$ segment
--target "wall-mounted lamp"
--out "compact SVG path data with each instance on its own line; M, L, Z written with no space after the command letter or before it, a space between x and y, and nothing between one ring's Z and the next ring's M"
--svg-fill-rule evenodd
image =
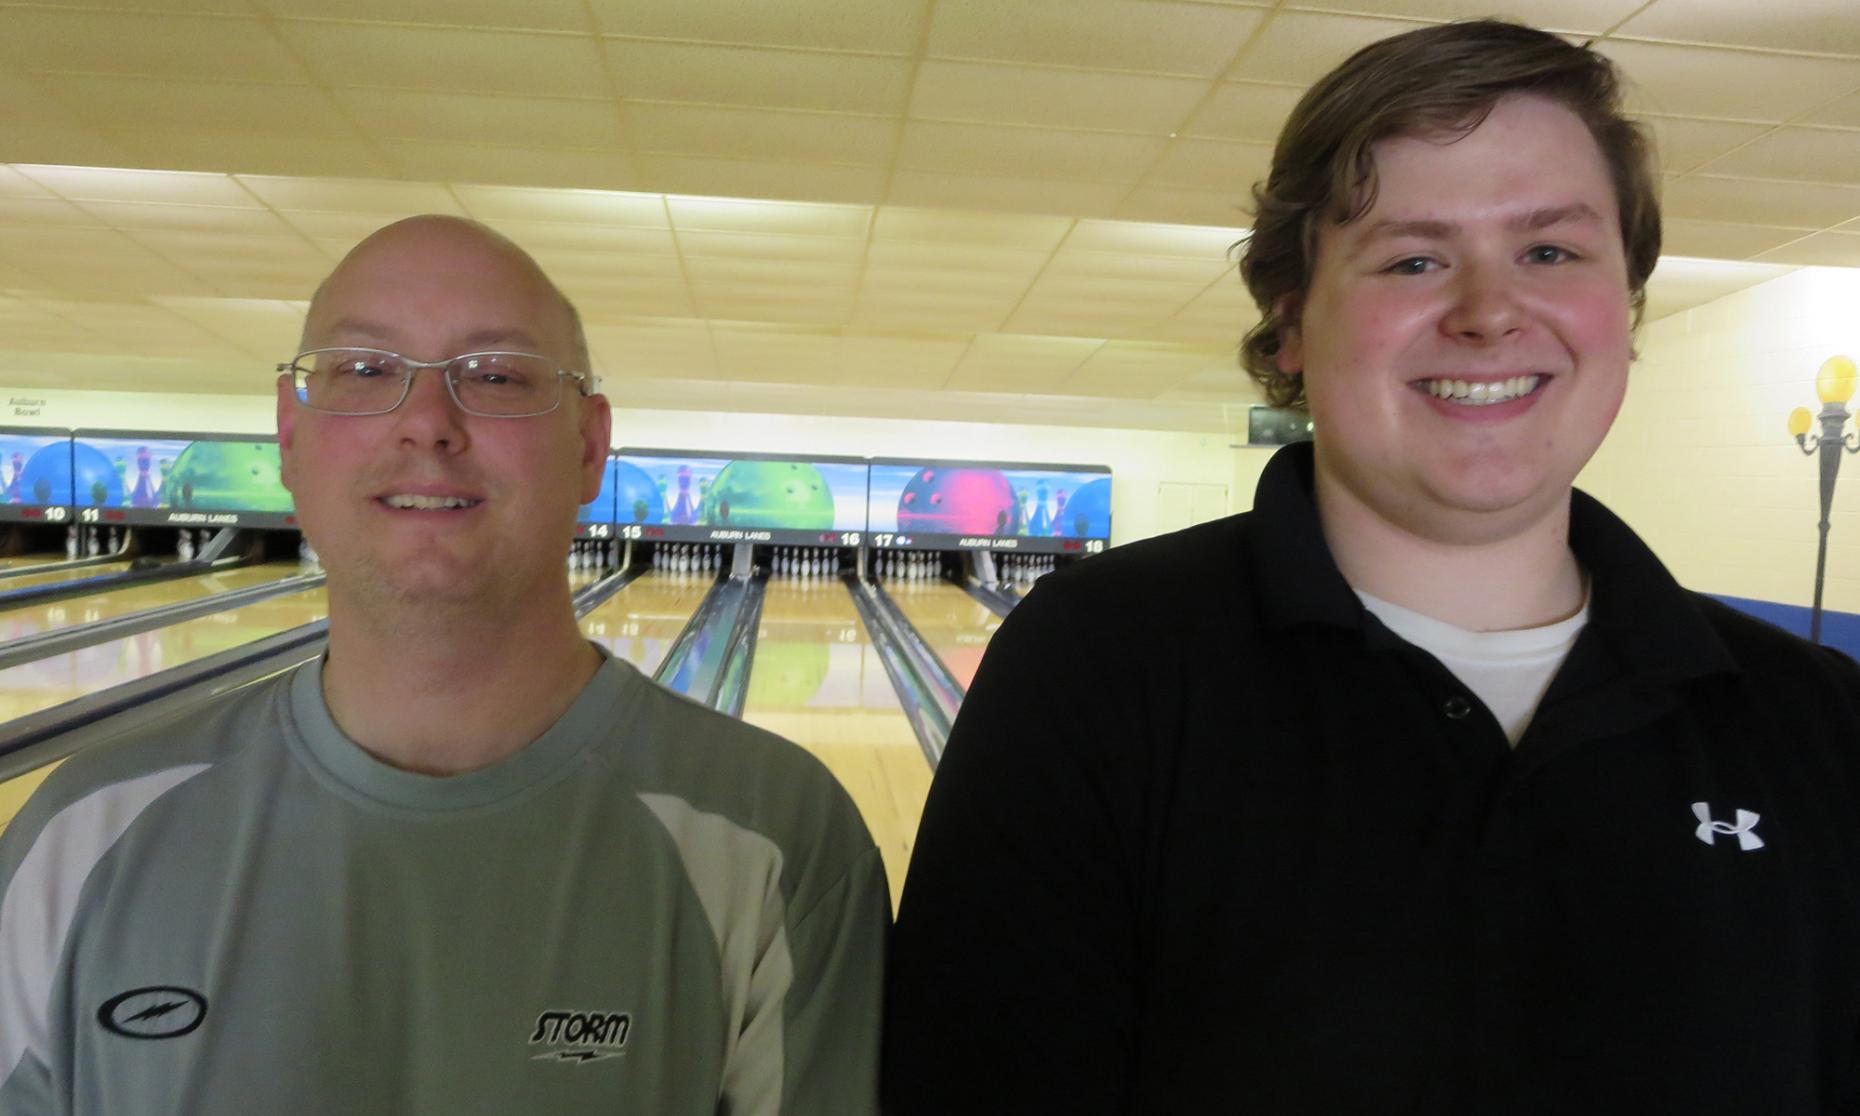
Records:
M1834 356L1826 360L1819 369L1816 381L1817 395L1824 406L1817 417L1806 406L1795 409L1788 418L1788 430L1806 456L1820 452L1820 500L1819 545L1815 577L1810 639L1819 643L1822 612L1823 587L1833 493L1843 451L1860 454L1860 430L1843 434L1843 428L1852 415L1846 404L1853 398L1858 378L1855 362L1847 356ZM1820 434L1811 434L1818 417Z

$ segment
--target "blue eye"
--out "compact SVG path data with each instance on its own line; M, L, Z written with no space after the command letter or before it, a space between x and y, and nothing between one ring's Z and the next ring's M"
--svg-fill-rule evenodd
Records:
M1402 275L1418 275L1423 274L1435 267L1435 261L1428 258L1416 256L1400 260L1385 269L1388 273Z
M1559 246L1553 245L1536 245L1527 250L1526 257L1534 263L1560 263L1576 258L1575 254Z

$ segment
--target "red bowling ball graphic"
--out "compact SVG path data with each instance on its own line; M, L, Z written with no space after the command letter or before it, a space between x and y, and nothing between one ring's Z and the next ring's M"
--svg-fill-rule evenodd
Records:
M1004 535L1012 533L1016 519L1014 494L1008 480L999 470L979 468L920 469L900 494L897 518L898 530L907 533L935 532L968 535Z

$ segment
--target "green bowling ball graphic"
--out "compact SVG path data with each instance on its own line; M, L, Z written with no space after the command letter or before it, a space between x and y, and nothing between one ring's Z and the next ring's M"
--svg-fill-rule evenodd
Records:
M745 704L752 707L799 708L812 699L826 681L830 665L829 643L823 639L811 640L759 640L756 646Z
M733 461L720 471L702 499L701 522L710 526L758 529L829 530L834 526L834 503L832 493L822 475L810 464L790 462Z
M193 442L176 458L162 491L163 504L177 509L228 510L289 513L292 509L291 495L281 484L278 447L268 442L202 441Z

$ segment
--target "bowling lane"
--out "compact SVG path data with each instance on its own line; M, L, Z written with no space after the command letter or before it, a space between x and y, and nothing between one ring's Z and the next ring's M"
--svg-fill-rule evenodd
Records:
M116 685L223 651L326 616L325 591L320 587L267 599L166 627L0 670L0 720L11 720ZM0 830L8 824L34 788L51 772L54 763L0 785Z
M852 796L884 857L895 911L932 772L844 584L835 579L775 580L768 582L742 719L788 738L819 757Z
M111 619L152 608L198 599L210 595L254 586L302 573L298 563L290 561L235 568L194 577L143 584L47 604L35 605L0 612L0 641L11 640L73 625Z
M0 570L7 570L30 566L54 563L66 560L63 552L46 552L43 553L24 554L0 558Z
M965 691L969 687L986 647L1000 623L1000 617L959 587L946 581L918 582L886 582L883 588Z
M37 574L26 574L0 581L0 592L65 582L81 578L98 576L128 570L129 561L111 562L68 570L53 571Z
M715 580L714 573L678 573L656 570L646 572L581 620L583 634L650 676L658 667Z

